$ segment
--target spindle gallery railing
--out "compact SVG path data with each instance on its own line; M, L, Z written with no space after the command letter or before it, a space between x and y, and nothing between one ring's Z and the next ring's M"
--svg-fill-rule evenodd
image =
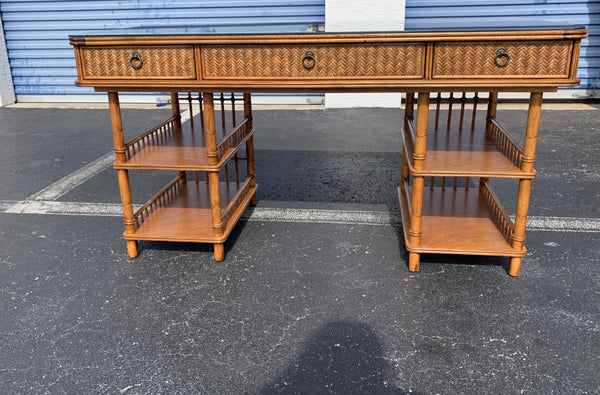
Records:
M247 158L239 157L237 150L231 150L238 147L248 139L252 131L248 126L248 119L243 119L241 123L237 123L236 108L237 102L243 101L233 93L230 93L228 98L223 92L218 95L214 94L214 99L219 105L217 106L220 110L221 139L217 146L217 156L220 162L224 160L229 161L232 156L236 182L239 186L240 181L239 160L247 160ZM195 129L194 118L194 114L198 114L200 123L199 127L201 131L205 131L205 116L203 106L204 99L202 93L194 94L189 92L183 98L188 104L189 111L191 115L190 122L192 129ZM226 181L230 181L229 170L230 165L228 162L224 167L224 177ZM227 113L230 113L230 120L227 119ZM198 174L195 179L199 179ZM195 110L196 105L198 110Z
M161 208L167 206L176 199L179 194L180 186L186 182L186 173L181 173L180 175L170 182L156 194L142 207L134 214L136 229L139 229L144 222L156 211Z
M180 131L180 130L176 125L177 121L180 120L180 116L178 115L172 117L143 133L129 142L125 144L126 154L126 159L129 160L136 154L145 148L152 145L157 145L164 141L168 138L173 136L175 132Z
M514 224L494 193L488 181L484 179L480 179L480 185L479 192L484 199L491 217L504 237L507 242L510 243L514 229Z
M490 133L493 140L496 145L505 156L512 161L515 166L520 168L523 154L523 150L520 144L518 144L495 118L490 118L489 120L491 124Z
M443 102L448 103L447 120L447 129L450 129L452 123L453 105L458 101L460 104L460 111L458 127L461 131L463 128L466 107L467 103L472 103L471 112L472 110L471 121L471 131L474 131L476 120L477 106L480 101L479 93L475 92L472 97L468 97L466 92L462 92L460 99L455 98L454 93L450 92L448 98L444 98L441 92L438 92L435 101L436 105L434 130L437 131L439 128L439 123L441 111L441 105Z
M221 216L224 226L227 226L228 222L234 215L236 211L241 204L246 198L251 188L249 177L239 188L237 192L235 197L231 201L225 210L223 210Z
M247 140L251 131L248 127L248 123L246 119L238 125L217 145L217 149L218 155L219 160L226 158L230 151L238 146Z
M466 190L468 190L470 186L470 182L471 178L469 177L444 177L446 176L436 177L432 176L427 178L431 190L435 187L439 187L444 191L448 186L448 188L452 187L452 189L457 190L457 188L463 188Z
M215 106L215 109L220 109L221 127L222 136L226 136L229 125L227 118L228 111L231 114L230 121L233 127L237 126L236 108L237 102L243 101L232 93L228 99L222 92L219 95L215 94L214 99L215 102L219 103L219 107ZM187 101L188 106L188 110L191 115L198 114L200 123L199 127L201 131L205 130L205 116L203 107L204 99L202 93L198 93L195 95L189 91L186 96L180 97L180 100ZM190 122L192 129L196 127L194 117L191 117ZM231 104L226 105L227 101Z
M188 109L190 116L190 123L193 130L194 128L194 104L193 106L194 101L197 101L199 110L198 112L200 117L200 128L203 132L204 128L204 116L202 102L202 95L199 93L197 97L193 97L192 93L188 92L185 98L188 103Z

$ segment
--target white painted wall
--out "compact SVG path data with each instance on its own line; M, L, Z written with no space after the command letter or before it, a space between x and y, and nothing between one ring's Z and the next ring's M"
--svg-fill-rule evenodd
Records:
M405 0L326 0L325 11L325 32L362 32L385 31L404 31L405 11ZM397 93L325 93L325 106L329 108L354 107L400 107L401 101L401 94Z
M15 103L15 96L11 73L6 46L1 15L0 16L0 106L11 104Z

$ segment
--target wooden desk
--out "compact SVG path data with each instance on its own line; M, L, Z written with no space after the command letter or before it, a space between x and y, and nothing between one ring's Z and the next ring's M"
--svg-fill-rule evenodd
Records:
M528 206L543 92L555 91L559 86L576 86L580 44L588 32L581 28L506 31L448 31L350 34L216 35L195 33L193 27L185 33L158 31L148 33L132 30L70 37L75 52L78 74L77 85L108 92L118 175L129 256L137 256L137 240L163 240L214 243L216 260L224 260L223 243L248 204L254 203L256 190L254 166L252 114L250 92L405 92L407 96L403 129L402 179L399 196L410 271L418 271L421 252L510 256L509 274L517 276L526 251L524 245ZM123 136L118 91L171 91L172 118L127 143ZM529 110L523 145L516 142L496 119L498 91L530 92ZM176 170L178 176L136 213L132 211L128 169ZM509 218L490 186L490 179L497 177L518 179L515 222ZM244 120L227 119L221 110L222 136L216 137L215 101L225 111L226 104L235 107L235 95L214 95L214 91L243 93ZM180 101L199 102L200 117L190 124L181 124ZM486 118L478 122L476 108L486 102ZM435 125L429 125L429 111L435 103ZM241 180L240 160L245 166L245 180ZM191 181L188 172L195 172L197 178Z

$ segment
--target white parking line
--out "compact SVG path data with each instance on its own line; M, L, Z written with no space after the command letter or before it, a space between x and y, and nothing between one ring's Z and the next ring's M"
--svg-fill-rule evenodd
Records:
M45 201L49 201L56 200L91 178L98 174L110 166L114 161L114 153L110 152L54 183L27 198L26 200Z
M54 215L101 216L122 216L122 206L117 204L78 202L44 201L36 200L26 200L17 203L5 210L6 213L13 214L31 214Z
M58 199L96 175L108 168L114 161L114 153L110 152L70 174L27 198L26 201L53 201ZM189 111L186 110L181 112L181 121L185 122L190 119Z
M85 166L34 194L22 201L0 200L0 213L17 214L96 216L122 217L122 208L121 204L82 202L72 202L56 201L62 196L109 167L114 162L114 154L110 152ZM387 226L398 226L401 222L399 213L382 211L314 209L254 207L243 214L242 220L258 222L333 224ZM555 217L529 216L527 222L527 230L562 232L600 233L600 218ZM182 122L189 120L190 112L186 110L181 112Z
M363 225L382 226L396 226L400 224L399 212L354 210L310 209L255 207L245 211L242 220L257 222L303 223L324 224ZM120 204L102 203L26 200L21 202L11 201L0 201L0 212L15 214L62 215L90 216L101 216L118 217L122 216L122 208ZM535 216L529 216L527 223L528 230L535 231L600 233L600 218L555 217Z

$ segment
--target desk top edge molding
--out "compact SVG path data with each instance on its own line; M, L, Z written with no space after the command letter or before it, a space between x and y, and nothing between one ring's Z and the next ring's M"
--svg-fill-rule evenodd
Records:
M224 43L237 44L244 42L255 43L309 43L313 42L330 43L342 42L347 43L371 42L436 41L496 40L500 38L510 40L529 40L533 38L537 40L582 39L587 37L587 29L578 27L562 29L493 30L469 31L419 31L348 33L324 33L296 34L292 33L272 34L190 34L156 35L151 33L141 34L111 34L108 29L105 36L101 34L89 35L69 35L71 45L107 45L124 40L133 43L162 43L174 44L184 42L188 44L220 44Z

